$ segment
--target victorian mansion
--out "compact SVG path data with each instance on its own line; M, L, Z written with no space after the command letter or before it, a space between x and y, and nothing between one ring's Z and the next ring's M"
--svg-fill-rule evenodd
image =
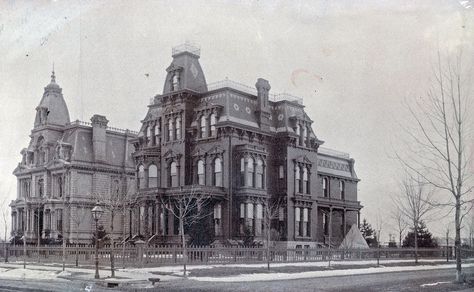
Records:
M179 243L178 219L164 205L164 199L191 194L210 196L210 205L206 206L208 213L195 228L206 235L209 243L236 244L250 238L255 242L263 241L265 235L264 212L266 204L279 201L278 214L271 219L272 240L283 246L296 247L323 245L338 245L352 225L359 223L359 212L362 207L357 199L357 187L358 179L354 170L354 161L348 154L320 147L324 142L318 138L312 127L313 122L307 114L300 98L285 94L272 94L269 81L258 77L254 89L229 80L208 84L199 61L200 49L189 44L173 48L171 64L166 70L163 93L152 98L138 133L109 128L105 116L95 115L89 123L69 121L69 115L61 91L53 76L38 108L30 145L22 151L23 159L14 173L18 179L18 197L12 202L13 232L17 234L25 233L31 240L47 236L66 236L69 241L76 241L74 231L79 227L81 241L91 237L90 209L93 205L92 193L134 189L134 200L126 214L117 218L117 236L127 240L142 239L158 243ZM75 225L72 217L77 208L86 208L89 214L82 224ZM73 203L65 214L64 201Z
M200 49L188 44L173 49L171 65L167 69L163 93L152 98L137 138L133 140L135 151L133 155L136 164L139 205L131 213L131 234L142 234L164 242L174 241L178 232L178 222L162 204L162 198L197 193L212 196L212 215L204 219L213 240L220 242L236 242L250 236L257 242L264 238L264 205L274 201L280 201L278 215L271 221L272 239L290 247L328 245L330 232L332 245L339 243L353 224L358 224L361 206L357 199L357 177L354 170L354 160L344 153L320 148L323 143L316 135L311 127L312 121L305 112L301 99L288 95L271 95L269 82L261 77L256 82L254 89L229 80L208 84L199 61Z

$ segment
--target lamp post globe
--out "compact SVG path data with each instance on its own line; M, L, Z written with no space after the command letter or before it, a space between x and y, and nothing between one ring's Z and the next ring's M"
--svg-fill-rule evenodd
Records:
M100 278L99 273L99 264L98 251L99 247L98 228L98 221L102 215L104 211L103 211L102 207L97 204L96 204L91 211L93 219L94 219L95 223L95 234L96 232L95 239L95 279L99 279Z

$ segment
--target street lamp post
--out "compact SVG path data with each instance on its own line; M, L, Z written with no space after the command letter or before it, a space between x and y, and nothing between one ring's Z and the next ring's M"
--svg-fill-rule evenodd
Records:
M95 239L95 279L99 279L99 262L98 251L99 247L98 228L98 221L103 213L103 210L97 203L91 211L93 218L95 222L95 230L96 234Z

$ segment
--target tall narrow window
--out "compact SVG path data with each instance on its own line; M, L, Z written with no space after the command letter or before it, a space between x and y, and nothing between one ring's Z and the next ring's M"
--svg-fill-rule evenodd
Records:
M310 236L310 232L309 215L309 209L307 208L303 208L303 224L302 228L303 230L302 235L308 237L306 236Z
M140 189L144 188L146 187L145 174L145 169L143 165L140 165L138 169L138 184Z
M285 166L281 165L279 167L279 179L284 179L284 167Z
M203 138L207 137L207 120L205 116L206 115L202 115L200 119L200 137Z
M222 186L222 161L220 158L216 158L214 161L214 185L219 187Z
M199 185L205 185L205 169L203 160L199 160L197 164L197 180Z
M245 158L243 157L241 157L240 164L240 186L245 186Z
M158 146L161 142L161 128L160 123L158 120L157 123L155 127L155 142Z
M152 127L150 126L149 125L146 129L147 142L148 141L150 141L152 137Z
M323 193L324 197L328 197L329 195L329 183L328 178L323 178Z
M153 164L149 166L148 173L148 187L151 188L156 188L158 185L158 179L157 181L158 175L157 166Z
M263 163L261 159L257 159L256 170L256 188L264 188L264 170Z
M327 213L323 213L322 222L324 235L328 235L329 234L328 230L329 232L328 217Z
M296 190L298 193L302 193L301 173L301 168L298 164L298 166L296 166L295 171L296 189Z
M303 188L302 193L307 194L309 194L308 181L308 172L307 167L303 167L303 184L302 182Z
M166 140L171 141L173 140L173 134L174 130L173 125L173 121L170 117L170 119L168 119L168 139Z
M307 127L305 126L303 126L302 133L302 141L301 139L300 145L302 145L306 146L307 136L308 130L307 132Z
M172 187L177 187L178 185L178 179L177 166L176 162L172 162L170 165L169 176L169 186Z
M175 120L175 139L179 140L180 138L181 140L181 118L179 117L178 116Z
M64 189L63 185L63 181L62 176L58 176L57 182L58 186L58 196L61 198L63 195L63 189Z
M247 215L246 217L247 221L247 227L251 234L254 234L254 205L251 203L247 203L247 209L246 207Z
M221 235L221 222L222 210L221 205L222 204L218 203L214 205L214 217L215 231L215 235L217 236Z
M215 136L216 134L216 116L213 112L210 116L210 136Z
M174 72L172 79L172 90L174 91L179 90L179 74L178 72Z
M253 158L249 157L247 161L247 186L252 187L254 187L254 162Z
M345 183L344 181L340 181L339 183L340 191L340 196L341 200L345 200Z
M246 204L242 203L240 205L240 218L239 225L240 234L242 234L243 236L245 229L245 205Z
M296 207L295 210L295 230L297 236L301 236L302 234L301 213L301 209L298 207Z
M63 222L63 214L62 209L57 209L56 211L57 219L57 223L56 227L59 232L62 232Z
M43 179L39 179L38 182L38 195L39 197L43 197L44 195L44 181Z

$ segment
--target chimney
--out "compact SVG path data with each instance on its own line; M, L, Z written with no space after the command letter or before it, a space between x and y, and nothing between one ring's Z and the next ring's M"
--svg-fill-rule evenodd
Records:
M270 122L269 118L271 113L270 114L269 97L269 91L271 87L268 81L262 78L258 78L257 83L255 84L257 91L257 117L259 121L260 127L263 130L268 130L270 126Z
M93 131L92 129L92 142L94 157L95 162L106 162L106 132L108 121L105 116L95 114L91 119Z

